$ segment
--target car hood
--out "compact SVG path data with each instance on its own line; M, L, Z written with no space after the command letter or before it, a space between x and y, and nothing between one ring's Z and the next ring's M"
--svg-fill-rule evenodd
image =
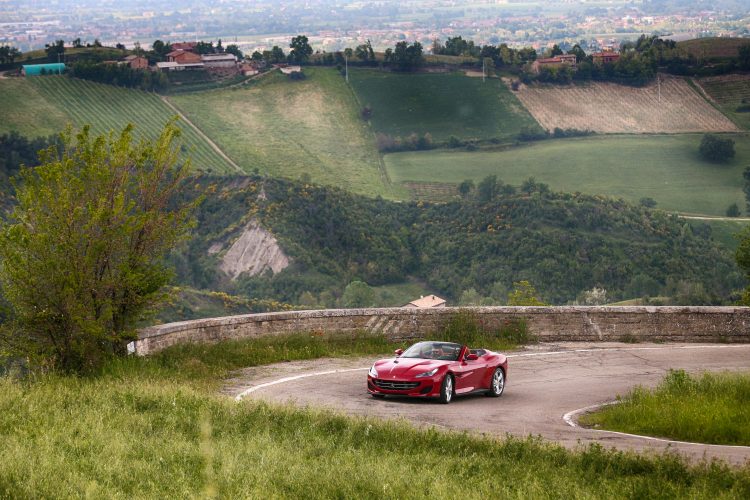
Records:
M449 361L415 358L393 358L395 359L380 360L375 363L375 368L378 373L378 378L385 379L391 379L395 378L400 379L413 377L421 373L427 372L437 367L445 366L451 362Z

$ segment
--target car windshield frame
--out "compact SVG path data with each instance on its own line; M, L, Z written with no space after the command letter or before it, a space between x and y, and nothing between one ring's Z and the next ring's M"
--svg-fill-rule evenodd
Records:
M447 361L458 361L463 345L451 342L429 341L415 343L411 346L399 356L400 358L419 359L427 359ZM444 347L450 350L455 350L455 354L448 354Z

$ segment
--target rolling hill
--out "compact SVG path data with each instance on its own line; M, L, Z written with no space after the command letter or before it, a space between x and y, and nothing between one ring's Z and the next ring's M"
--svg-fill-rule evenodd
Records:
M446 142L452 135L462 139L499 139L506 140L514 137L524 128L541 131L538 124L513 94L497 79L488 79L484 83L481 78L469 77L460 72L407 74L366 69L350 69L350 81L361 107L368 106L372 109L371 123L375 132L396 136L407 136L412 133L421 134L430 133L436 142Z
M155 94L60 76L44 76L46 77L0 79L0 88L6 100L6 104L0 108L0 133L14 130L31 137L50 135L61 131L68 122L78 127L89 123L95 133L121 130L128 122L136 125L136 132L155 138L169 119L175 116L175 112ZM189 125L181 123L186 151L192 156L195 169L226 174L234 169Z

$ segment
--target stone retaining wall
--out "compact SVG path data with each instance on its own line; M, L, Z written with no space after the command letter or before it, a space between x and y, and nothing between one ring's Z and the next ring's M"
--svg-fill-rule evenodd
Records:
M471 310L482 324L489 328L497 328L514 321L525 320L531 335L540 341L639 341L662 342L711 342L750 343L750 307L606 307L563 306L559 307L491 307L426 309L404 308L321 310L254 314L178 322L143 329L134 345L136 352L140 355L150 354L173 345L189 342L215 342L223 340L252 338L263 335L274 335L292 333L326 333L352 335L367 334L382 334L393 340L425 338L433 335L442 328L450 316L461 310Z

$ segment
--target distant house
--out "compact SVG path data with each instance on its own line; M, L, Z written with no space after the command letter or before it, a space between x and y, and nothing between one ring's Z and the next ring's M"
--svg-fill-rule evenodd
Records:
M189 52L193 52L197 46L197 42L177 42L170 44L173 51L179 50Z
M616 52L606 51L604 52L600 52L592 54L592 58L594 63L600 65L606 64L613 63L619 60L620 54Z
M575 70L576 68L576 54L561 54L550 58L544 58L535 60L532 64L532 71L538 74L542 68L559 68L563 66L567 66Z
M167 54L167 61L177 63L181 65L202 63L202 59L200 55L194 53L181 50L174 50Z
M225 54L205 54L200 56L201 60L207 68L229 68L237 66L237 57L233 54L223 53Z
M25 76L37 76L44 75L61 74L65 71L66 67L64 63L50 63L46 64L22 65L21 74Z
M283 74L288 75L292 73L298 72L302 72L302 70L301 66L295 65L285 65L278 64L280 65L274 65L278 67Z
M258 68L251 64L245 63L243 63L239 68L243 75L246 76L253 76L258 74L259 72Z
M134 55L130 55L125 57L123 61L126 64L132 69L148 69L149 64L147 59L141 56Z
M446 307L446 300L439 297L435 295L429 295L427 296L423 296L419 298L404 305L403 307L420 308L441 308Z
M171 62L157 62L156 65L157 70L162 71L178 71L189 70L204 69L204 65L202 62L194 63L181 64L177 62Z

